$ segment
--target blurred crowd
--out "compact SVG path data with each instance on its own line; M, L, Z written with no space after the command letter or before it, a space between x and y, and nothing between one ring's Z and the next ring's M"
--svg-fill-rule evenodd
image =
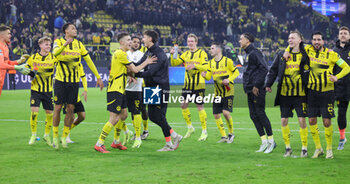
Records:
M238 54L242 54L238 43L239 35L245 32L250 32L256 35L256 47L261 48L268 61L273 59L274 54L281 48L286 46L289 31L297 29L303 33L307 42L313 30L319 30L326 34L326 43L330 48L335 44L338 25L331 20L314 12L311 7L307 7L298 3L291 3L286 0L161 0L40 0L12 0L0 3L0 21L12 27L13 34L11 47L15 56L19 56L25 53L34 53L38 48L37 40L42 36L47 35L54 39L63 36L61 28L65 22L74 22L79 32L78 39L89 46L88 48L94 60L101 61L102 65L108 63L111 55L108 44L115 41L115 36L121 31L127 31L131 33L141 34L143 30L143 25L163 25L170 26L170 35L162 35L158 28L154 28L161 36L159 44L163 46L171 46L175 43L185 47L188 33L195 33L199 38L199 46L208 47L214 40L223 43L227 51L227 55L236 59ZM93 14L99 10L103 10L118 20L122 20L122 24L133 25L123 30L121 26L116 24L110 28L98 27Z

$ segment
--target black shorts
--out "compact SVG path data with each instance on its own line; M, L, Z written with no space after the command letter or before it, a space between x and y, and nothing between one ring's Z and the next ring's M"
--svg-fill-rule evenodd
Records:
M53 103L52 96L52 92L39 92L31 90L30 106L33 107L40 107L40 104L42 101L43 107L46 110L53 110Z
M129 113L130 112L134 114L140 114L140 111L141 113L143 102L142 104L143 99L142 96L142 92L132 91L126 91L127 105Z
M213 103L213 114L218 114L223 112L223 110L228 110L226 111L232 112L233 106L233 102L234 96L230 96L228 97L222 97L221 99L221 103L215 103L215 100Z
M127 100L126 95L122 94L118 92L107 92L107 110L111 112L113 112L117 114L120 114L122 109L126 108L127 106Z
M309 90L307 99L308 103L308 116L309 118L316 117L320 117L322 114L322 118L330 118L328 119L335 117L334 112L334 102L335 100L334 91L320 92L312 90Z
M84 106L81 100L73 105L75 106L74 110L74 113L85 112ZM63 109L63 114L66 114L66 104L64 104Z
M184 101L190 103L190 102L194 103L198 105L200 105L204 104L203 100L205 93L205 89L195 90L190 90L182 89L182 96L184 97ZM200 96L202 97L200 101L199 98L197 102L197 97ZM195 95L193 99L192 96L194 95Z
M307 117L307 108L306 97L300 96L280 96L280 104L281 118L286 118L293 117L293 110L294 108L296 112L298 117Z
M68 83L55 80L54 89L54 100L55 104L59 105L62 104L74 104L77 102L79 87L79 83Z

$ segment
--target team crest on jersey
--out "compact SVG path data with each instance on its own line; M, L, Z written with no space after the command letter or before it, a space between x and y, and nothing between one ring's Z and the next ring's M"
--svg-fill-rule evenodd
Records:
M304 68L304 70L309 70L309 66L307 65L305 65Z
M121 111L121 106L117 106L116 110L119 111Z
M56 102L58 98L57 97L56 95L54 98L55 103Z
M35 102L35 100L33 98L31 101L31 104L34 104Z

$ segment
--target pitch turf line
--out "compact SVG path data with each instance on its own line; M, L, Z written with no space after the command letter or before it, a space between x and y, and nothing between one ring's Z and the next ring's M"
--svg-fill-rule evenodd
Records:
M181 126L177 124L187 124L184 122L172 122L174 123L169 123L172 127L181 128L187 128L187 126ZM5 121L14 122L28 122L31 120L25 120L7 119L0 119L0 121L7 122ZM100 124L102 125L106 123L100 122L102 123L96 122L85 122L85 121L80 124ZM254 128L235 128L234 126L234 129L239 130L251 130L256 131L256 129ZM198 126L194 126L194 128L196 128L201 129L200 122L192 122L192 124L198 124ZM250 124L250 122L234 122L234 124L232 125L239 124ZM149 123L148 127L149 126L153 127L157 127L159 126L153 123ZM214 127L208 126L206 127L212 129L217 129L217 126L212 126ZM294 132L299 132L299 130L292 129L289 131ZM277 129L273 128L273 131L276 131L281 132L281 129ZM289 124L299 124L296 122L289 122ZM206 124L215 125L217 124L209 122ZM132 126L132 124L130 123L126 123L128 126ZM271 122L274 124L281 123L279 122ZM43 123L46 121L38 121L37 122ZM332 132L335 133L339 134L339 132L337 131ZM64 123L62 120L60 123ZM323 131L319 131L323 133L325 132ZM350 132L344 132L346 133L350 133ZM252 123L251 123L252 125L254 124ZM227 129L226 127L225 129Z

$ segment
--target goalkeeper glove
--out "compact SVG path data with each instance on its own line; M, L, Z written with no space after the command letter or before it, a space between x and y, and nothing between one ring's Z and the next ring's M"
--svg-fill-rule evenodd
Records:
M14 69L20 72L25 75L29 74L30 73L30 69L25 67L25 65L16 65L15 64Z

